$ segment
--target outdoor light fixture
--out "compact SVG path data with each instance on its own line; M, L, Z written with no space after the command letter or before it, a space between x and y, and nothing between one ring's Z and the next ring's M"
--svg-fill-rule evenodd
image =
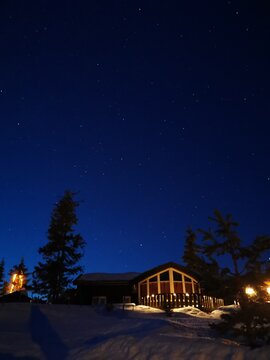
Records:
M270 281L265 281L264 284L266 287L266 291L268 294L269 296L270 294Z
M257 293L255 291L251 286L250 288L249 286L245 288L245 293L249 296L253 296Z

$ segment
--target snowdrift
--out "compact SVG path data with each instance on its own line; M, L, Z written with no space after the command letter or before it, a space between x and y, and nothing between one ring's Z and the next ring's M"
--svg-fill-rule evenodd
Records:
M251 350L236 343L218 337L208 326L209 322L218 321L210 314L206 314L197 309L191 308L185 308L174 313L172 317L166 317L163 312L140 306L131 311L118 309L107 311L103 308L95 308L88 306L60 305L14 304L0 304L0 359L11 360L58 359L56 360L74 359L129 360L186 359L207 360L211 358L240 360L247 359L256 359L265 360L269 358L270 347Z

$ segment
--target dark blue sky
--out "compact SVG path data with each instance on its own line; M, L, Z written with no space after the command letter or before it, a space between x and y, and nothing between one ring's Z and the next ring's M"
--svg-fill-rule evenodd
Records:
M231 212L241 225L241 233L247 244L255 235L269 233L269 202L270 198L269 87L270 78L269 21L270 12L266 2L256 1L61 1L1 1L0 10L0 149L1 173L0 256L5 258L7 272L23 255L30 270L40 260L36 250L46 242L46 235L53 205L63 194L65 189L79 191L78 199L83 200L78 212L79 230L87 242L83 264L86 271L142 271L167 261L181 261L186 227L208 227L208 218L216 207L225 213Z

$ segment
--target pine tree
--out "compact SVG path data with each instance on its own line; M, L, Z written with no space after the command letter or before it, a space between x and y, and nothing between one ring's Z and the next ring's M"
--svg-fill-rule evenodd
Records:
M82 251L85 245L85 242L80 234L75 234L73 226L77 225L78 220L76 214L76 208L80 204L73 199L75 194L67 190L64 195L56 205L52 213L50 225L48 231L48 240L47 244L39 249L42 259L35 268L33 274L33 287L34 291L51 302L60 302L63 297L65 292L69 287L75 275L83 269L77 264L82 256Z
M203 266L204 268L205 262L199 254L201 253L202 249L197 243L197 236L195 232L190 228L187 229L186 240L184 250L183 260L189 268L193 270L194 272L201 273Z
M268 271L269 269L269 256L264 256L264 252L269 252L270 248L270 237L265 235L261 236L257 236L254 241L250 246L246 248L246 255L248 259L248 260L245 265L245 269L247 273L251 273L255 275L255 276L259 276L263 273Z
M220 273L218 264L216 260L210 256L206 258L204 253L204 249L203 245L198 244L197 233L190 228L188 228L187 231L185 246L184 251L183 260L190 270L198 274L201 278L201 283L209 295L220 296L219 292L220 288Z
M196 271L199 263L200 274L207 285L208 290L214 289L219 287L220 297L237 298L240 302L245 300L245 296L243 293L243 286L249 283L265 281L266 274L270 274L269 262L266 259L265 253L270 250L270 237L265 235L257 237L250 246L244 246L241 238L238 233L238 223L234 221L231 214L224 216L216 209L213 217L208 218L216 227L205 230L200 229L196 232L189 232L186 241L185 255L184 259L188 264L190 268ZM216 260L221 256L226 256L231 258L232 268L226 267L222 268ZM198 243L198 234L202 237Z
M0 296L4 295L4 259L2 259L0 263Z
M244 257L244 248L241 243L241 240L237 232L237 228L239 224L233 220L232 216L229 214L225 217L223 217L219 210L214 210L214 216L208 219L216 224L216 231L208 230L209 231L201 230L200 231L203 235L203 239L205 243L204 249L204 253L208 256L216 255L218 256L227 254L231 257L233 265L233 270L232 275L236 276L240 276L239 265L239 260Z

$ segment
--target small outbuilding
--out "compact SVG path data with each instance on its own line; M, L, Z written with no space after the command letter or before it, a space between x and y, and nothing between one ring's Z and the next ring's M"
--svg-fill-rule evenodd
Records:
M26 292L22 291L17 291L1 296L0 299L0 303L28 303L32 301L32 299L28 296Z

